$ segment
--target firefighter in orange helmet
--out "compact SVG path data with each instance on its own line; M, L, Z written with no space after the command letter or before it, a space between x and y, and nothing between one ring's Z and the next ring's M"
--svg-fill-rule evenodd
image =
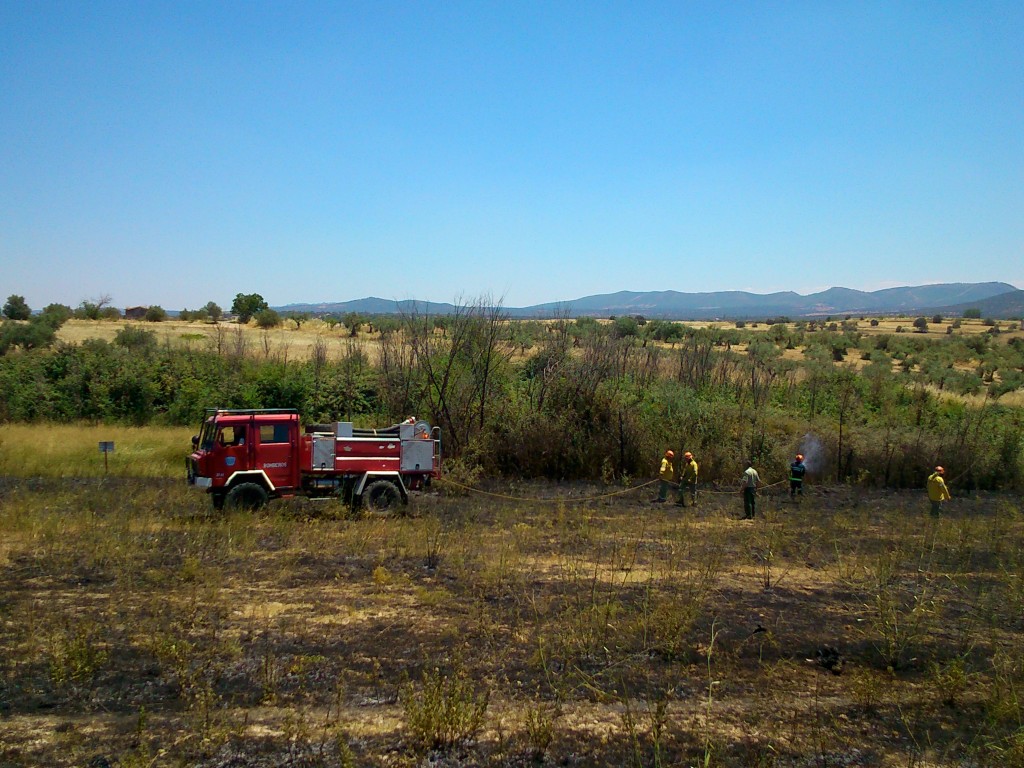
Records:
M690 451L684 453L679 473L679 489L676 503L681 506L685 506L685 498L689 494L692 506L696 506L697 496L697 485L698 465Z
M804 456L799 453L795 455L795 460L791 463L790 470L790 496L791 500L795 500L798 494L802 498L802 489L804 476L806 472L806 467L804 463Z
M661 462L659 472L659 493L654 503L664 503L667 499L669 486L674 483L675 475L675 471L673 462L675 453L671 450L667 450Z
M944 480L945 469L941 466L936 466L934 472L927 478L927 490L931 505L931 515L935 517L939 516L941 504L945 501L950 500L951 496Z

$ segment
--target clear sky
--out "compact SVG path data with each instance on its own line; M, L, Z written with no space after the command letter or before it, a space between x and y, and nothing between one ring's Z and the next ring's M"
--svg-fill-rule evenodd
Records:
M0 297L22 294L33 308L109 295L115 306L158 304L167 309L194 308L212 300L228 308L235 293L259 292L273 305L378 297L443 301L491 296L512 307L624 290L811 292L835 285L866 290L899 285L1000 280L1024 288L1024 2L1004 2L608 2L455 0L446 2L138 2L10 0L0 3Z

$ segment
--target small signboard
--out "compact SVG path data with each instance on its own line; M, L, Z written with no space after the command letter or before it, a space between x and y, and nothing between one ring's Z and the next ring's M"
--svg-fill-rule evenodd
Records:
M99 441L99 452L103 454L104 458L104 473L106 474L108 470L108 454L114 452L114 441Z

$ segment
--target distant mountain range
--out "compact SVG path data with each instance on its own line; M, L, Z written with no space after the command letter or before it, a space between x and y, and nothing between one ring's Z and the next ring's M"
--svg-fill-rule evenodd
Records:
M1024 292L1002 281L981 283L955 283L893 288L868 292L839 287L804 296L793 292L758 294L740 291L689 293L674 291L633 292L623 291L519 308L502 307L510 316L518 318L543 318L559 315L604 317L624 315L642 315L648 318L691 320L763 318L786 316L791 318L836 315L885 314L939 312L958 314L969 308L977 308L986 316L997 318L1021 316L1024 312ZM285 305L274 309L283 312L302 312L317 315L355 313L370 315L406 313L412 311L431 315L452 313L453 304L411 300L399 301L370 297L352 301Z

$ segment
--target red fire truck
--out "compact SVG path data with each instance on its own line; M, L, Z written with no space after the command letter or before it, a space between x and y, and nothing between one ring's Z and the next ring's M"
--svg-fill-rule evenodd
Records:
M372 512L386 513L408 503L409 492L423 489L441 473L440 429L413 418L384 429L357 429L349 422L311 425L302 430L296 409L208 409L198 434L192 438L192 454L186 459L188 483L209 493L215 508L259 508L273 498L300 496L319 498L335 497Z

